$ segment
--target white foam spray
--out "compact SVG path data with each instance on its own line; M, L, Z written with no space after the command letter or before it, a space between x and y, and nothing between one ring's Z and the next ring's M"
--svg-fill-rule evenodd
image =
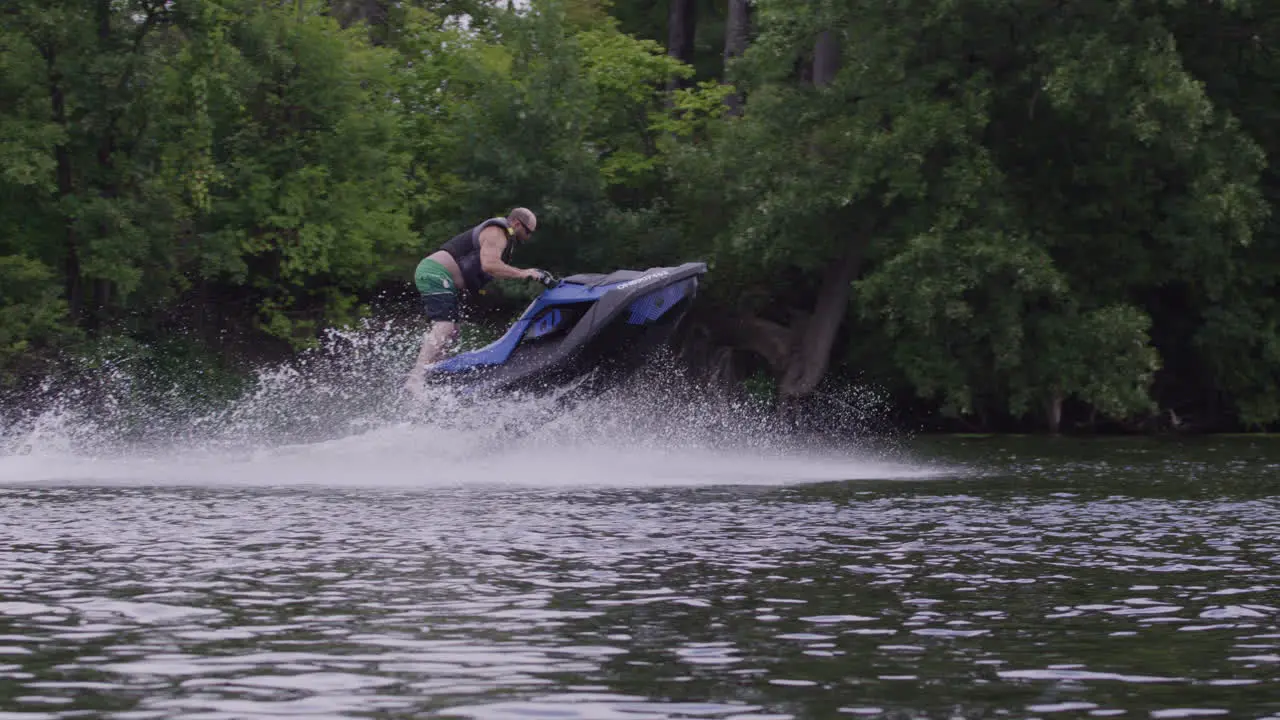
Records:
M626 383L576 405L556 396L492 398L478 404L439 388L421 403L408 402L401 390L406 365L415 354L419 334L368 323L354 331L330 331L320 348L292 362L262 368L243 397L210 410L208 398L185 396L181 385L155 387L122 362L97 371L89 388L48 389L40 406L0 415L0 484L26 483L390 487L427 488L464 485L609 486L776 484L870 478L907 478L937 475L940 470L896 458L893 452L848 440L848 431L862 425L880 409L874 394L849 395L839 448L824 439L788 432L770 412L751 402L725 400L685 379L672 364L660 359Z

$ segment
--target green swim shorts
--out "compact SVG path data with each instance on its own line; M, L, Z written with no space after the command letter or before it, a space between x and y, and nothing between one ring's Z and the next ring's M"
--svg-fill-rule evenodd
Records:
M422 296L423 309L429 319L434 321L461 322L457 287L447 268L432 259L423 259L416 268L414 278L416 286Z

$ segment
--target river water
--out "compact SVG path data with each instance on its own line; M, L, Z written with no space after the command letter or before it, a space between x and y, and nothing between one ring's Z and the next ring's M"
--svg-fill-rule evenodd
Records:
M807 454L714 450L579 447L552 459L527 450L496 465L454 456L447 480L425 454L388 472L387 459L407 437L393 432L360 445L333 444L232 463L9 457L0 470L0 718L583 718L639 720L663 718L1280 717L1280 440L912 440L889 452Z
M752 408L704 400L657 369L633 389L570 409L515 401L470 410L438 396L425 415L404 413L395 369L414 346L370 332L342 338L302 368L266 368L251 395L215 411L182 405L191 391L141 392L148 378L107 366L96 394L61 390L26 416L0 416L0 718L414 718L656 720L661 719L1083 717L1280 718L1280 439L1121 440L908 438L875 434L875 393L830 393L832 406L848 413L839 433L798 438Z

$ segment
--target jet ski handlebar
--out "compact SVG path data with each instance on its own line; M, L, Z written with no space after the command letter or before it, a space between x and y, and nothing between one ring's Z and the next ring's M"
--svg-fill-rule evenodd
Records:
M546 287L550 288L555 286L561 281L551 273L540 269L536 271L540 274L536 279L537 281Z

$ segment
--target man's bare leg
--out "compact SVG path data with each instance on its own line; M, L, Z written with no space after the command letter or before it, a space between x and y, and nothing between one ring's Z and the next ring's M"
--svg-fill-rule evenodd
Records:
M456 337L459 329L456 323L445 321L436 321L424 335L419 354L405 384L405 389L416 396L421 397L426 367L438 360L445 350L453 341Z

